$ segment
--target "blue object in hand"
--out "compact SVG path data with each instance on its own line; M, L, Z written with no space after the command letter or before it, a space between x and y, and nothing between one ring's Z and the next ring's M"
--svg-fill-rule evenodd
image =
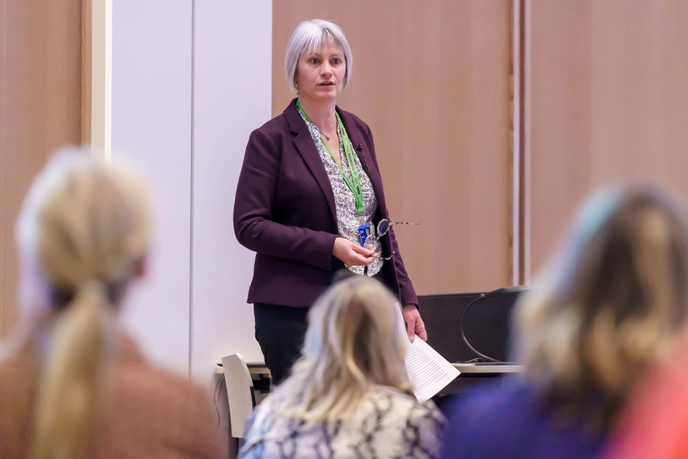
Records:
M368 232L369 228L367 225L360 225L357 230L360 238L361 246L365 248L365 243L368 236Z

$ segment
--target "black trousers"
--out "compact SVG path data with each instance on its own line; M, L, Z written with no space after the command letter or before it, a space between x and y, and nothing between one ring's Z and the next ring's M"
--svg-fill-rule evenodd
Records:
M299 308L263 303L254 303L255 335L265 359L265 363L271 373L274 386L278 385L288 376L292 366L300 356L308 324L307 314L310 308ZM388 277L384 269L373 277L389 287ZM335 275L334 279L341 279L346 276Z

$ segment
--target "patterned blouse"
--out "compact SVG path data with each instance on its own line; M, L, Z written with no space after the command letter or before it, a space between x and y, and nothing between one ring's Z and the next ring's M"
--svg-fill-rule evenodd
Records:
M353 155L360 178L364 208L364 214L359 216L356 210L355 199L353 194L346 183L337 164L327 151L321 140L321 133L317 126L306 119L299 109L301 116L308 128L325 168L331 184L335 199L337 222L339 236L360 244L360 239L357 228L362 224L368 225L370 228L374 228L373 219L378 207L376 196L369 178L361 165L358 155L354 151ZM377 258L368 266L367 273L364 266L347 266L348 269L357 274L372 276L378 273L384 264L382 258ZM340 129L336 126L339 133L342 168L347 177L351 177ZM381 250L379 241L375 240L375 252L380 254Z
M433 402L420 403L410 396L385 386L376 386L365 397L357 409L347 419L307 425L304 420L281 416L279 412L283 401L278 391L270 395L257 408L248 421L245 442L238 455L238 459L265 459L269 458L284 459L355 459L386 459L437 458L440 450L446 421Z

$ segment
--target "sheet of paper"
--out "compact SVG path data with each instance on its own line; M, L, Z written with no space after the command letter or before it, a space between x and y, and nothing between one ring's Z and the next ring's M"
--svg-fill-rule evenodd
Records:
M423 402L431 398L458 376L460 372L423 340L416 336L413 342L409 340L404 320L399 307L398 322L399 331L407 345L405 357L406 369L413 387L415 396L419 401Z

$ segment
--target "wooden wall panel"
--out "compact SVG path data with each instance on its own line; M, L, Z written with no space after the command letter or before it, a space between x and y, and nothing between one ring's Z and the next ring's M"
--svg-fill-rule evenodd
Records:
M688 192L688 156L685 151L688 144L688 45L688 3L683 0L576 0L527 0L530 21L526 28L531 44L526 93L530 124L527 129L531 134L526 149L530 159L530 252L532 271L536 271L549 255L581 200L596 187L619 180L652 180L672 186L684 193Z
M0 337L5 336L14 322L16 311L17 258L14 242L14 223L24 196L32 180L45 163L47 156L56 148L65 144L79 144L81 133L81 0L66 0L58 2L27 2L16 0L0 0L0 34L3 38L0 57L0 160Z
M342 27L354 54L352 82L337 102L341 107L356 114L369 124L373 132L391 218L401 220L423 220L423 227L399 227L397 234L404 260L419 294L488 290L510 284L511 187L510 154L510 65L511 2L507 0L416 1L412 0L349 1L282 0L273 2L273 115L279 114L293 97L284 78L284 54L289 37L300 21L317 17L333 21Z

